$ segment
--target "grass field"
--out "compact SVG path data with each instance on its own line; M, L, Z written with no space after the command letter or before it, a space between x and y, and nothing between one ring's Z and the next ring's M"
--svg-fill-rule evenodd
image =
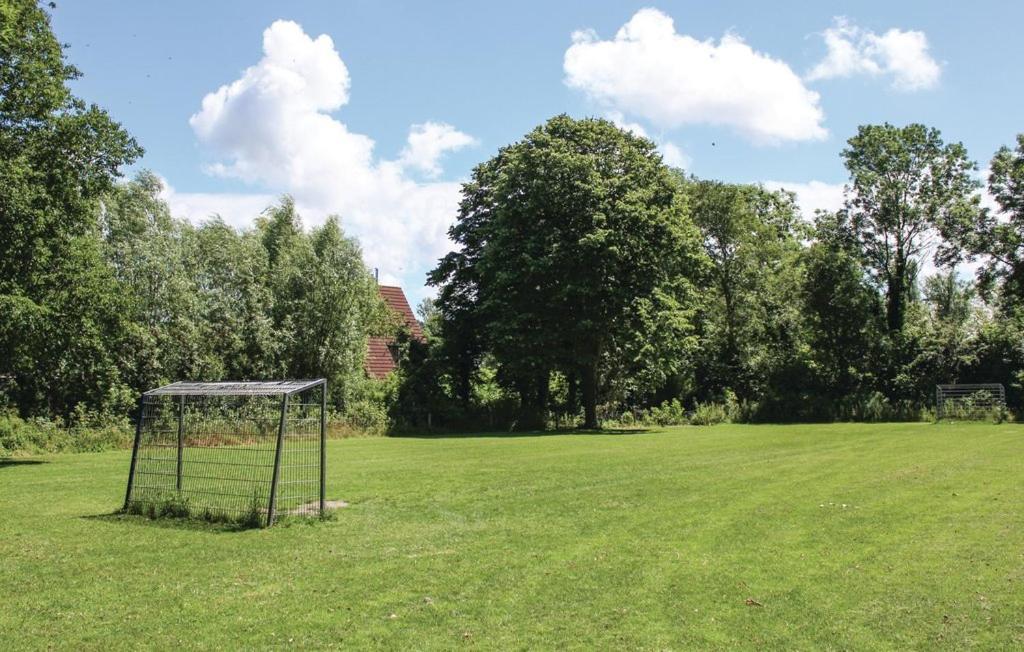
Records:
M637 434L466 437L429 439L355 439L330 442L329 496L351 502L333 521L240 531L182 522L108 516L122 501L128 452L53 456L37 462L0 461L0 639L10 648L310 648L468 649L634 648L655 649L1024 649L1024 425L841 425L692 427Z

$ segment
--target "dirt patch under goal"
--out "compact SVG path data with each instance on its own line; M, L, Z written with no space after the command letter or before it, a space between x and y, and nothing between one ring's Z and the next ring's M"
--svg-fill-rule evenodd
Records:
M297 507L287 512L290 514L315 514L319 512L320 505L319 501L315 501ZM329 500L324 503L325 510L329 511L348 507L350 504L342 500Z

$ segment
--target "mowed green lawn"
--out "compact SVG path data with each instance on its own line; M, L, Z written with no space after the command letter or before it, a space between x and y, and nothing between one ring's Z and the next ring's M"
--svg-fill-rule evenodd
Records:
M120 506L128 463L128 452L55 456L40 464L0 462L0 637L4 648L241 648L540 649L564 648L723 649L1024 649L1024 425L842 424L838 425L688 427L638 434L464 437L427 439L361 439L330 442L329 496L352 502L334 521L243 531L105 516Z

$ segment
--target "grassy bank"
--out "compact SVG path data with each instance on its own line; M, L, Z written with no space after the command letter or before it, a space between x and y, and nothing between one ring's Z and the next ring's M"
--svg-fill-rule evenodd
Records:
M1024 433L1018 425L840 424L797 426L720 426L628 434L415 438L357 438L330 442L329 495L352 503L331 521L245 532L184 522L110 516L122 499L129 457L125 451L0 461L0 594L0 627L8 646L126 649L135 647L262 648L277 646L507 649L511 648L804 649L1005 649L1024 646Z

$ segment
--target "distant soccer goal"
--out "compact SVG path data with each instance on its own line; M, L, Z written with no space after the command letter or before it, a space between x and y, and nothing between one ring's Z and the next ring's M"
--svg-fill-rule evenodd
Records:
M1006 408L1005 391L1002 384L945 384L936 386L936 420L951 419L974 420L995 420L1000 421L1005 418Z

